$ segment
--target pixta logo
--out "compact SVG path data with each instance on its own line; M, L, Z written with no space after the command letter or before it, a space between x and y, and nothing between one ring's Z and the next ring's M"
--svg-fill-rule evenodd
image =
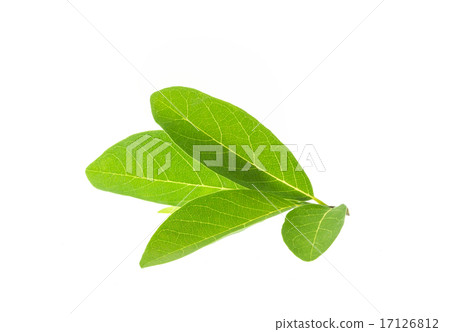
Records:
M171 151L166 151L165 158L158 157L158 160L155 159L164 151L171 146L171 143L165 142L157 138L152 137L149 135L144 135L126 147L126 173L151 180L153 180L156 172L157 176L161 174L171 167Z
M289 168L294 166L291 160L288 159L288 154L292 151L296 152L299 151L298 145L293 144L289 145L261 145L255 146L243 145L239 146L233 145L226 146L218 145L193 145L193 170L197 172L201 170L201 162L212 169L216 167L221 168L226 167L229 172L241 171L244 172L249 171L252 165L261 171L266 171L267 168L261 157L265 154L264 160L275 161L282 172L286 172ZM297 163L293 170L300 172L305 168L313 168L319 172L326 172L325 167L315 147L311 144L308 144L303 147L299 157L296 157ZM236 159L239 154L240 159L248 160L243 166L237 167ZM269 159L266 154L270 155ZM273 166L273 162L269 166Z

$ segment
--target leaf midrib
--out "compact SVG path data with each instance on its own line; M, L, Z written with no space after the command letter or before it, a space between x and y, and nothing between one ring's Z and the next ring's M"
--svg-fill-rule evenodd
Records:
M163 182L176 184L180 184L188 186L192 186L210 188L214 189L227 190L237 190L236 188L232 188L222 187L212 186L201 184L196 184L169 180L153 179L152 180L145 178L127 174L108 172L93 170L86 170L86 172L98 173L102 174L118 176L137 179L142 180L146 180L152 182ZM240 190L244 190L246 189L242 189Z
M324 214L319 222L312 244L310 252L310 260L312 257L312 250L316 248L315 245L318 233L320 229L321 225L323 221L329 212L330 213L334 209L331 209L324 213ZM322 254L320 251L318 252Z

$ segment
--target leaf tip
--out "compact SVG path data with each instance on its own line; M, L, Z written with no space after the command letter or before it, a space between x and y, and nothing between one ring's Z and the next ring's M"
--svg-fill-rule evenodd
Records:
M150 266L152 265L147 262L149 261L144 260L144 258L142 257L139 263L139 264L141 268L145 268Z
M92 183L92 173L90 173L92 170L94 162L90 164L86 167L85 172L85 174L89 181Z
M171 214L179 209L181 207L175 206L168 206L170 207L166 207L158 211L158 213L167 214Z

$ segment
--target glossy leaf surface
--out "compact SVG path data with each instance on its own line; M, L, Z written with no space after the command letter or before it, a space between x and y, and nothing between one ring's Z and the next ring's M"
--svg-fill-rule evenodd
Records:
M167 219L157 230L149 242L140 262L141 268L166 263L178 259L191 253L226 236L246 228L256 223L294 207L295 203L278 197L269 195L265 196L256 191L246 190L234 190L230 191L222 191L190 201L172 214Z
M151 97L151 104L153 115L156 121L183 150L216 172L252 190L255 185L259 190L269 193L296 200L309 200L313 198L313 190L308 178L293 155L272 132L243 110L229 103L213 97L194 89L182 87L172 87L155 92Z
M288 213L282 228L282 233L283 239L287 246L296 256L305 261L310 261L314 260L324 253L331 245L337 237L343 225L347 209L343 204L337 207L331 208L326 206L311 204L306 204L296 208Z
M89 180L96 188L115 193L134 197L154 202L171 205L180 205L195 198L224 190L239 189L241 186L201 165L199 172L193 170L193 159L175 144L165 132L159 130L145 132L133 135L118 143L108 149L86 169L86 174Z

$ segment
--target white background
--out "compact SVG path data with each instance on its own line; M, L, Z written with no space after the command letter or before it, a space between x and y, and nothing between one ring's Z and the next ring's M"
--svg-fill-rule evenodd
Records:
M3 1L0 6L0 132L1 138L0 331L274 331L276 319L355 319L376 323L379 318L440 318L441 331L448 331L449 265L449 156L450 26L448 1L413 1L385 0L347 39L343 40L381 1L228 1L223 3L207 1L71 1L81 14L66 1ZM284 245L280 232L284 217L280 215L177 261L141 270L138 263L146 244L144 240L166 216L158 213L160 205L93 189L84 175L85 167L111 145L133 133L158 128L151 116L148 97L154 90L141 74L158 88L176 85L193 87L239 106L262 121L304 78L308 77L264 123L286 144L314 144L326 168L326 173L306 168L318 197L330 204L346 203L351 212L338 239L322 258L308 264L299 260ZM115 47L111 46L84 18L83 14Z

